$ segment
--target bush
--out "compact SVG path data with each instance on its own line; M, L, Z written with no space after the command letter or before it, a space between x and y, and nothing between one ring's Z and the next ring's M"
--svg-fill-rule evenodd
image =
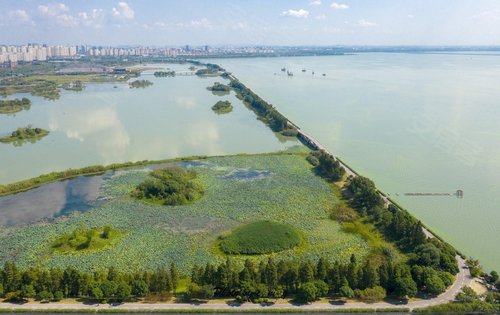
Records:
M319 296L319 292L316 286L312 282L308 282L301 285L301 286L298 291L297 297L299 301L307 303L317 300Z
M353 298L354 296L354 291L348 286L344 285L339 289L339 293L342 297L349 298Z
M369 303L372 303L377 302L383 300L386 296L386 290L383 288L379 286L375 286L375 287L362 290L356 290L355 293L356 297L362 301Z
M42 290L38 295L39 300L42 302L49 302L54 299L54 295L50 292L46 290Z
M459 302L462 303L469 303L477 301L479 298L475 291L472 288L468 287L463 287L461 291L461 292L458 293L455 299Z
M330 213L330 219L335 220L341 222L352 222L357 217L357 213L351 208L345 205L339 203L334 206Z
M60 291L56 291L54 294L54 298L53 300L57 302L57 301L61 301L64 297L64 294Z
M185 297L188 301L192 299L209 299L213 297L215 293L215 289L214 286L210 285L206 285L200 286L198 284L194 283L190 283L187 288L186 292L185 293Z
M315 155L309 154L306 158L306 159L312 166L316 166L319 165L319 161L317 157Z
M137 198L167 205L184 205L193 202L198 199L203 195L204 191L203 187L195 181L197 175L194 170L185 170L179 167L173 166L162 169L155 170L150 174L152 178L145 181L138 185L131 195Z

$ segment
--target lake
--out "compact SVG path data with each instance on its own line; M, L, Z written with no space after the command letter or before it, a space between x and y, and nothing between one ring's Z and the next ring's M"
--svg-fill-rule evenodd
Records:
M227 81L221 78L200 78L196 76L178 76L174 78L155 78L152 70L143 72L141 79L151 80L155 85L142 89L130 89L127 83L109 84L88 84L83 92L63 91L59 100L51 101L24 94L14 95L9 98L26 96L33 100L31 109L11 115L0 115L0 136L4 136L16 129L30 124L51 131L48 136L33 144L29 143L17 147L12 144L0 144L0 185L52 172L91 165L130 161L165 159L175 157L197 155L215 155L245 153L259 153L280 150L298 143L291 141L283 142L250 111L234 95L216 96L205 88L217 81ZM225 115L217 115L210 108L219 100L230 100L234 106L233 112ZM168 64L160 67L187 72L189 65Z
M363 53L356 55L316 57L224 59L210 61L220 64L300 127L316 138L358 172L374 180L378 186L435 232L467 255L480 259L486 269L500 269L500 182L500 110L499 101L500 55ZM297 142L282 142L232 95L222 97L214 96L205 87L223 79L190 77L154 78L149 70L142 77L154 82L154 86L144 89L129 89L126 84L89 84L83 92L63 92L59 101L49 101L33 97L32 109L12 116L0 115L0 136L29 123L52 131L49 136L36 143L17 146L0 144L0 183L7 183L53 171L96 164L197 155L268 152L283 149ZM92 205L97 183L80 178L79 189L65 182L54 185L63 201L49 201L56 204L47 213L52 216L63 215L70 206L81 205L83 210ZM217 116L210 108L216 101L226 99L235 105L232 114ZM453 196L405 196L404 193L453 193L458 189L464 190L464 198L460 199ZM177 70L186 70L188 65L166 65ZM9 218L11 224L23 219L18 215ZM280 70L284 67L294 74L290 77ZM33 192L30 200L41 198ZM4 205L15 201L3 199ZM39 217L29 213L30 220Z
M500 269L500 179L500 87L500 56L471 54L423 54L366 53L354 55L315 57L229 59L211 60L224 67L300 127L316 138L358 172L374 180L378 186L435 232L467 255L479 258L486 269ZM454 193L458 189L464 190L464 198L460 199L453 196L404 196L403 193ZM283 67L294 74L290 77L281 71Z

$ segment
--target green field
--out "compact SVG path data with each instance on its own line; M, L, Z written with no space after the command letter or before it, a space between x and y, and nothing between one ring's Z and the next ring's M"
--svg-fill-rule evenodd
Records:
M180 206L167 206L147 203L133 198L130 194L134 187L148 178L150 171L147 167L117 171L108 178L100 188L100 196L105 202L87 212L21 227L0 230L0 263L13 258L22 267L37 265L44 268L76 266L80 269L89 271L112 267L122 270L152 269L175 262L183 272L189 272L194 264L223 263L228 256L218 247L220 235L228 235L240 226L259 221L271 221L289 225L301 234L304 242L299 246L270 254L258 255L229 255L241 264L247 258L258 261L272 256L276 259L308 259L315 260L322 256L331 260L347 262L353 253L361 260L369 254L371 246L360 234L346 232L339 223L329 218L331 207L338 202L329 184L314 174L304 152L293 153L288 152L280 154L248 155L209 158L193 162L181 162L184 167L196 169L199 180L205 189L204 195L194 203ZM119 242L103 250L75 255L56 255L50 247L54 240L83 226L87 228L101 228L107 224L124 233Z

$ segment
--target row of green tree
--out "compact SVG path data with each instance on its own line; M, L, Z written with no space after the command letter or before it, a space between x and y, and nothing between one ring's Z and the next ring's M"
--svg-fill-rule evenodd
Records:
M217 266L209 263L205 266L193 266L190 283L183 296L188 299L208 299L214 297L232 297L240 301L260 301L267 298L294 297L297 301L310 302L322 297L333 296L348 298L357 298L371 302L383 299L388 294L402 299L414 296L420 291L439 295L454 279L448 272L437 272L433 269L419 266L410 268L408 264L387 262L376 267L370 262L359 263L353 254L348 265L337 262L332 263L321 257L317 262L307 261L274 261L272 257L257 264L250 260L246 260L243 267L231 259ZM86 273L73 268L45 270L33 267L22 272L14 263L6 262L0 274L0 295L8 301L18 301L29 298L36 298L43 301L58 300L65 298L87 298L98 302L109 301L122 301L134 298L142 298L152 294L163 292L176 292L179 284L179 273L174 263L168 269L131 273L119 272L112 268L105 272ZM438 282L443 282L445 286L441 286Z
M453 274L459 273L458 266L455 258L456 252L450 245L435 238L426 238L422 224L406 211L390 203L388 207L384 207L384 202L372 181L367 178L360 176L350 178L346 186L346 190L344 194L353 208L357 210L359 214L375 225L387 239L394 241L399 248L410 257L409 264L430 267L438 271L444 271Z
M260 119L270 126L271 129L276 132L280 132L287 129L290 129L287 118L280 113L270 104L265 101L239 81L235 80L231 80L230 86L236 91L238 97L258 115Z
M335 182L341 180L345 173L345 169L341 165L339 161L329 154L321 150L316 150L318 151L313 151L308 155L307 159L315 168L319 175L325 178L329 181Z
M174 263L167 269L159 269L153 272L148 271L133 273L123 273L111 268L107 271L90 273L83 272L71 267L64 270L58 269L45 270L35 267L22 271L12 262L6 262L0 273L0 296L4 297L6 301L20 301L30 298L35 298L42 301L56 301L66 298L88 298L97 302L112 301L122 301L134 298L141 298L155 293L176 291L179 283L179 273Z
M154 76L157 77L174 77L176 74L176 72L172 70L170 71L158 71L154 72Z

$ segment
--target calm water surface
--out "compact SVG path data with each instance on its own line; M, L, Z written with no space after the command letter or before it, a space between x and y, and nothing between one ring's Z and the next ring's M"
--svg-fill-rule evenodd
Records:
M178 76L174 78L155 78L152 71L145 71L142 78L153 81L155 85L142 89L130 89L127 84L88 84L83 92L63 91L59 100L51 101L29 96L33 103L30 110L11 115L0 115L0 136L5 136L15 129L29 124L49 130L50 134L38 142L17 147L11 144L0 144L0 185L40 175L45 173L90 165L130 161L163 159L182 156L269 152L282 149L297 142L280 142L234 95L216 96L205 88L217 81L225 81L221 78L200 78L196 76ZM234 106L233 112L225 115L217 115L210 108L219 100L230 100ZM189 65L165 65L175 70L186 71Z
M357 171L374 180L379 188L386 192L437 233L468 255L479 258L487 269L500 269L500 56L471 54L397 54L369 53L344 56L213 60L230 71L259 95L273 104L286 116L320 141ZM446 197L412 197L401 195L408 192L454 192L458 189L464 189L464 198ZM290 77L279 70L284 66L295 75Z

